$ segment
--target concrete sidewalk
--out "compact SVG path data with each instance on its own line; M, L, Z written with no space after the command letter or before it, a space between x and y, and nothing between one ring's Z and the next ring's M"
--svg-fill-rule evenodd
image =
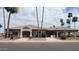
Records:
M45 40L39 40L41 39L37 40L29 40L29 38L19 38L21 39L11 40L6 39L0 40L0 42L12 42L17 43L30 42L40 42L38 43L43 42L47 43L48 41L48 43L59 42L79 42L79 40L62 40L54 38L45 38Z

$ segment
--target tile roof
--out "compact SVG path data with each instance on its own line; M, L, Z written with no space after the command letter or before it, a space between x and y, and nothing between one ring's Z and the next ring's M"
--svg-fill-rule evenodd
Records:
M59 27L55 29L58 30L78 30L76 29L64 27Z
M37 30L37 29L41 30L41 27L38 28L38 26L32 25L21 25L23 26L19 26L10 28L11 29L20 29L26 27L30 28L31 29ZM51 30L49 31L54 30L60 30L58 31L63 30L75 30L71 28L61 27L56 28L48 27L43 27L42 30ZM77 29L76 28L76 30L77 30Z

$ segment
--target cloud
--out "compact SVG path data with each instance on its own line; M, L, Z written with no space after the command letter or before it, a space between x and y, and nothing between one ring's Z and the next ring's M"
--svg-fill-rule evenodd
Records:
M59 20L61 19L59 18L63 18L66 17L66 13L65 15L64 10L66 8L62 7L64 8L58 7L53 7L55 8L48 7L50 8L46 8L45 11L45 19L44 17L46 24L47 22L49 26L57 24L55 25L57 26L61 25L60 24ZM58 24L59 24L59 25L58 25Z

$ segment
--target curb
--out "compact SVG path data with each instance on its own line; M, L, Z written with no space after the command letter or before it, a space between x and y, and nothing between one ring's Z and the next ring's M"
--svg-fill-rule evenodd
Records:
M79 40L77 41L65 41L59 40L61 41L57 40L59 41L0 41L0 43L51 43L62 42L60 43L69 42L79 42Z

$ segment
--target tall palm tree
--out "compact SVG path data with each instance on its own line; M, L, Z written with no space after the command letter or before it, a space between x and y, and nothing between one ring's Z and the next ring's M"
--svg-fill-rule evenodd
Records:
M42 35L42 29L43 25L44 15L44 6L42 12L42 16L41 27L41 37Z
M65 26L64 25L64 22L62 18L60 19L61 27ZM62 34L65 36L65 28Z
M16 7L4 7L7 12L9 13L8 18L7 29L7 37L9 37L9 31L10 21L11 15L18 12L18 8Z
M62 17L60 20L61 26L64 26L64 23Z
M0 29L2 27L1 23L0 25Z
M66 23L69 25L70 25L70 19L67 19ZM70 26L67 27L70 28Z
M38 34L37 34L39 38L39 24L38 13L38 8L36 6L36 12L37 20L38 30Z
M68 24L70 25L67 27L71 28L71 21L72 13L68 13L68 18L70 19L66 19L70 22Z
M75 28L75 24L78 20L78 17L73 17L72 22L74 22L74 30Z
M72 13L68 13L68 18L72 17Z
M3 13L4 25L4 38L5 36L5 31L6 27L5 16L5 10L3 6Z
M57 26L53 25L53 29L54 28Z
M72 22L74 22L74 31L75 29L75 24L78 20L78 17L73 17ZM76 31L75 33L75 40L76 38Z
M68 28L70 28L70 19L67 19L66 23L68 24ZM68 32L68 38L70 36L70 32Z
M73 15L71 14L73 13L68 13L68 18L66 23L68 24L68 28L71 28L71 19ZM68 32L68 36L70 36L70 32Z

